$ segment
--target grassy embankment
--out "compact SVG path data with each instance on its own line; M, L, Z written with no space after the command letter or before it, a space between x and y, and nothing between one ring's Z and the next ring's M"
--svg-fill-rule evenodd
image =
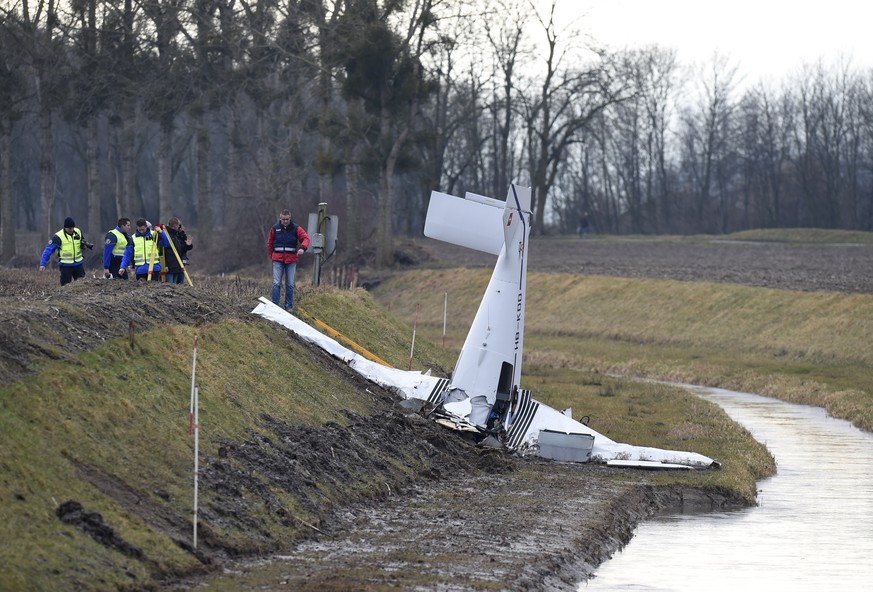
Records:
M100 490L126 491L144 508L158 508L179 520L178 532L190 533L193 449L188 423L193 339L199 335L197 378L200 394L201 456L215 458L220 443L246 441L250 430L262 431L262 413L295 425L347 424L346 410L366 416L374 412L374 399L330 370L321 355L301 346L277 326L252 316L252 322L229 321L219 324L166 327L139 335L132 351L125 338L113 339L94 351L75 356L50 356L34 365L34 374L0 389L0 538L3 542L1 554L0 590L88 589L95 590L145 586L156 577L204 570L199 561L137 512ZM320 315L342 310L348 330L367 327L355 337L382 358L398 366L407 363L406 327L385 313L365 294L322 294L313 295L306 303L312 313ZM253 496L250 511L265 526L248 532L207 524L201 526L201 541L213 540L245 554L269 547L268 541L290 540L319 521L299 500L265 482L277 499L297 520L291 528ZM127 542L142 550L144 559L131 558L100 544L77 528L60 523L55 510L66 500L78 500L88 512L96 512ZM381 476L362 476L343 490L332 490L329 483L316 483L324 508L385 486ZM214 492L201 490L201 507L207 507ZM420 356L439 351L420 341Z
M208 570L145 511L178 518L181 533L190 528L193 440L187 435L192 341L199 335L197 374L201 401L201 452L214 459L222 442L240 442L263 430L263 413L294 425L321 427L327 422L346 425L345 409L363 415L374 413L375 400L331 370L320 355L298 344L273 324L253 318L251 322L233 320L217 324L165 327L139 336L132 351L124 338L113 339L94 351L37 363L32 375L0 389L0 534L2 540L0 589L76 589L105 590L148 587L163 577ZM609 434L632 442L696 450L724 461L725 470L658 476L662 481L728 489L752 502L756 479L773 472L772 458L714 406L667 387L632 383L593 372L571 370L588 357L583 350L556 365L541 346L560 347L540 326L561 326L566 312L556 310L553 321L534 314L533 338L544 340L532 348L545 357L528 365L527 383L553 403L611 419ZM302 500L255 474L272 493L272 508L249 490L241 490L254 526L251 531L207 523L201 525L202 540L219 541L239 554L276 550L277 541L289 541L319 522L329 506L369 496L382 485L382 475L361 475L351 480L314 480L319 495ZM407 367L411 328L385 312L366 294L335 293L328 290L308 295L300 305L394 366ZM56 515L58 505L71 498L102 517L125 541L142 550L143 558L134 558L102 545L77 528L61 523ZM451 367L457 350L436 348L419 334L414 367ZM459 291L484 281L478 272L453 272ZM449 278L427 273L406 276L413 285L444 282ZM387 470L415 472L419 466L399 466L396 459L384 459ZM202 489L200 507L208 507L216 492ZM424 309L432 337L436 335L434 315ZM281 520L275 506L286 509L295 521ZM119 503L119 491L138 501L132 505ZM464 313L453 320L452 331L459 332ZM531 293L539 292L539 279L534 280ZM452 305L460 302L452 289Z

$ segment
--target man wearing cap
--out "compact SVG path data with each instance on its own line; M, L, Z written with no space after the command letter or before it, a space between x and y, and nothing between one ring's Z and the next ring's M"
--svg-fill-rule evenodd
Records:
M64 285L85 276L83 263L84 257L82 251L83 247L92 248L90 244L85 241L83 234L76 226L74 220L70 217L66 217L64 224L64 228L53 235L48 242L42 255L39 267L40 272L44 271L52 254L58 250L58 264L60 271L60 286Z
M133 259L133 243L130 237L131 223L130 218L120 218L115 228L106 233L104 244L103 258L104 278L129 279L126 269Z

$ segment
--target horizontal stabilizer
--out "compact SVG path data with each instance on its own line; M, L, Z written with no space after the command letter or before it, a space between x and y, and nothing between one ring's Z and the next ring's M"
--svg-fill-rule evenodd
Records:
M505 202L489 197L477 194L470 192L465 193L465 200L473 201L501 209L505 207Z
M502 221L505 203L487 198L478 200L466 199L439 192L432 192L427 213L424 231L425 236L453 244L492 254L498 255L504 243L503 227ZM486 199L494 203L483 203Z

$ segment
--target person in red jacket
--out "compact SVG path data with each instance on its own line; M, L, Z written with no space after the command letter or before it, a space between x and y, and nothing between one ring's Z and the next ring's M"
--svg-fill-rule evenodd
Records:
M289 311L293 308L294 282L298 259L308 248L310 244L310 238L304 229L292 221L290 211L286 209L279 214L279 222L270 229L267 246L271 257L273 273L272 292L272 303L279 305L281 292L282 276L285 275L285 309Z

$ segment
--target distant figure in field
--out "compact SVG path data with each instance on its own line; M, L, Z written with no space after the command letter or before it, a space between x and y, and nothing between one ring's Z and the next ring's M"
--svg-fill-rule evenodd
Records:
M580 218L578 231L581 238L586 238L588 234L589 228L589 214L586 210Z

